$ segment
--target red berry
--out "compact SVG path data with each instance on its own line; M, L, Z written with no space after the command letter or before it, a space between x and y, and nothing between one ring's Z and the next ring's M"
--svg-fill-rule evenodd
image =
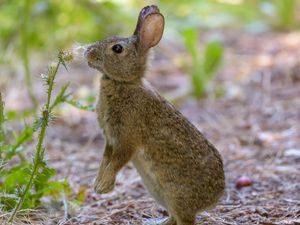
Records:
M236 188L240 189L241 188L245 187L250 186L252 185L252 181L249 177L245 176L242 176L237 179L235 184Z

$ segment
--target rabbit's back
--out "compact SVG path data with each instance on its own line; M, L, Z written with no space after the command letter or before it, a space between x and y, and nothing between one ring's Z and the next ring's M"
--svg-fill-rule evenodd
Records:
M141 117L148 129L143 142L144 144L141 150L137 152L137 156L133 161L138 170L143 173L148 172L151 183L147 184L143 175L140 173L149 189L149 185L154 187L159 190L165 190L160 195L178 202L181 207L194 207L196 211L202 210L207 207L217 202L219 198L223 193L224 187L224 179L223 164L220 155L214 146L178 111L169 103L161 98L156 99L154 95L150 95L149 104L142 113ZM154 186L152 182L156 183Z

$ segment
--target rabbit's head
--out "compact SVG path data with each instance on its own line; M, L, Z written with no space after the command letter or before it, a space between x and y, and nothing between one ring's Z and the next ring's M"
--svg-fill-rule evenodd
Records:
M117 37L113 37L100 41L94 43L88 46L85 55L89 66L98 70L104 74L110 79L123 82L135 80L143 76L146 65L146 61L148 50L159 42L162 36L164 27L164 18L157 7L152 5L153 6L147 6L142 9L139 15L137 25L134 33L131 37L125 38Z

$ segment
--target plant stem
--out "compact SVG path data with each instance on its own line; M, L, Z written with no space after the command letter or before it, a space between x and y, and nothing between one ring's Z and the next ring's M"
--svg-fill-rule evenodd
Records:
M45 136L48 123L49 114L44 112L47 110L44 110L42 120L43 118L43 122L39 136L38 144L37 145L35 154L34 159L33 169L29 180L21 197L18 202L18 203L15 208L8 221L9 223L12 222L14 217L18 211L21 207L28 192L31 187L38 168L40 162L40 158L41 152L43 148L43 143Z
M53 70L51 66L50 68L49 75L49 83L48 92L47 101L45 107L48 112L50 109L51 96L53 88L55 78L59 67L61 63L60 59Z
M61 59L60 57L58 62L53 69L53 67L50 67L48 77L47 103L46 101L45 107L42 113L42 121L43 121L39 135L38 142L37 144L33 162L33 167L30 178L27 184L26 185L25 189L17 204L8 221L10 224L13 220L13 219L20 208L21 208L25 198L29 190L32 186L34 179L39 168L40 163L43 161L43 154L41 154L43 150L43 143L45 138L46 132L46 131L52 108L50 107L52 91L53 90L54 82L58 69L61 63Z
M32 103L33 104L35 109L37 108L37 100L33 92L31 76L30 71L29 52L28 51L28 42L30 41L28 37L28 29L29 19L31 8L31 0L26 0L25 3L23 11L23 20L21 28L21 54L24 71L25 81L28 93Z

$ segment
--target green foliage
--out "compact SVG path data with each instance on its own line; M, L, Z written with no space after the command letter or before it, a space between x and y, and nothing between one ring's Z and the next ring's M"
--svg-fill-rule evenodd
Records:
M17 59L21 59L23 65L25 81L31 101L36 107L36 101L32 90L30 68L31 55L34 51L41 50L49 53L46 57L53 54L53 49L70 47L75 42L81 42L88 43L112 35L130 35L134 27L138 10L147 3L135 0L123 1L68 0L64 1L52 0L10 0L0 6L0 62L13 62ZM233 27L244 27L256 32L263 31L269 28L274 28L283 30L299 28L299 22L296 15L296 10L300 0L245 0L241 1L197 0L179 1L161 0L156 3L165 15L167 24L167 36L169 30L177 31L179 27L213 28L222 26ZM196 54L195 44L185 42L193 59L197 59ZM83 109L90 109L72 101L68 102L74 106ZM194 77L195 82L199 82L197 86L201 89L199 77ZM7 117L15 116L7 112ZM191 41L196 38L188 37ZM185 35L194 35L190 33Z
M238 23L242 26L247 28L250 24L254 25L257 24L255 29L260 29L258 24L263 25L269 28L277 30L277 29L282 30L299 29L299 19L297 19L296 10L300 2L299 0L255 0L257 1L249 0L242 0L239 4L235 4L221 3L216 4L217 15L221 13L222 15L226 14L228 18L232 18L227 22Z
M199 56L197 48L198 44L198 40L199 38L197 30L193 28L188 28L190 29L187 29L182 32L185 43L187 50L191 56L193 61L193 64L198 62L199 59L198 58Z
M52 100L52 94L58 69L60 65L66 66L64 60L67 56L60 52L58 63L53 64L49 69L47 75L42 75L42 79L47 87L47 100L40 115L31 126L25 125L24 130L17 135L13 143L8 144L4 144L4 136L5 132L3 124L4 124L4 104L0 94L0 127L3 135L1 139L0 178L2 184L0 187L1 198L0 199L0 207L6 210L10 210L14 209L9 220L11 222L19 209L30 208L38 206L42 197L48 195L58 198L61 192L69 193L68 181L51 181L51 179L56 173L56 171L48 166L44 158L44 151L45 153L44 142L47 128L52 118L52 112L58 104L63 102L68 95L66 93L68 85L64 85L57 96ZM28 149L25 147L28 142L32 141L34 133L38 133L38 138L32 162L31 162L21 153ZM20 156L19 164L14 160L15 156ZM6 165L3 164L7 161Z
M126 25L134 24L132 14L124 13L123 6L111 1L97 1L75 0L58 1L56 0L26 0L22 1L16 0L11 0L0 4L0 18L1 22L0 27L0 64L4 62L16 64L19 59L22 63L25 84L30 98L35 109L37 109L37 101L32 86L32 77L30 65L32 60L31 56L34 51L43 50L42 52L48 52L49 54L41 56L45 58L49 55L53 55L55 49L69 47L76 42L91 42L107 36L122 32L127 32Z
M84 105L80 102L70 98L67 98L63 101L65 102L76 108L77 108L81 110L91 111L95 111L95 106L93 105Z
M205 47L204 57L203 61L203 65L204 73L207 74L207 75L209 79L212 78L212 77L217 70L221 62L223 54L223 49L219 42L215 41L210 41Z
M1 29L0 38L2 47L6 48L12 44L16 44L15 50L22 50L18 47L24 37L27 41L28 46L32 49L41 49L53 51L52 49L63 48L72 44L75 40L79 42L91 42L108 35L116 34L119 31L127 31L123 26L133 19L128 13L124 13L123 6L111 1L101 1L69 0L62 1L54 0L26 0L22 1L16 0L11 0L1 5L0 9ZM21 31L21 36L18 35Z
M18 156L22 159L24 158L22 154L21 154L25 149L23 146L23 144L31 140L33 136L34 130L32 127L28 127L26 124L25 127L23 131L19 134L18 134L14 143L9 145L4 145L3 147L3 151L4 155L3 158L5 161L9 160L16 155L20 155Z
M273 0L273 3L276 9L276 13L277 17L276 24L279 28L284 29L289 29L293 28L297 23L296 14L297 3L297 0L283 0L285 1L279 0Z
M194 95L198 98L202 97L206 90L206 88L209 82L215 75L221 63L223 54L223 49L219 42L215 41L209 42L205 47L204 53L205 54L201 55L198 50L198 33L197 29L191 28L183 30L182 35L184 39L186 48L192 59L192 63L188 72L191 74L191 78L193 87Z
M244 28L251 31L258 32L274 29L286 30L299 29L299 17L297 18L296 10L299 6L300 2L299 0L253 0L231 1L209 0L204 0L200 1L198 0L180 1L160 0L159 5L163 12L165 12L167 16L169 27L173 26L175 30L179 27L185 27L196 26L200 28L207 28L209 29L217 27Z
M29 67L29 60L28 56L36 49L48 51L50 55L53 54L53 49L64 48L72 45L75 41L87 43L112 35L129 35L134 26L138 10L147 3L134 0L124 2L120 1L64 0L66 1L50 0L26 0L22 1L16 0L10 0L0 6L0 18L1 22L0 27L0 62L14 59L5 56L7 49L20 55L24 65L25 73ZM161 0L156 3L165 15L168 23L167 29L173 26L176 29L183 26L191 26L206 27L210 28L218 26L228 26L232 27L238 24L244 27L250 23L258 21L273 27L288 28L294 28L297 24L296 10L299 0L244 0L237 3L213 0L200 0L179 1Z
M21 57L23 65L25 81L28 93L31 100L33 104L35 109L37 108L37 100L33 92L32 86L32 82L30 70L30 62L29 49L28 45L30 42L28 31L30 24L29 18L32 6L32 1L30 0L25 0L22 8L23 12L21 15L22 15L20 28L21 36Z
M53 110L59 103L64 102L67 97L70 95L68 94L66 94L67 88L69 87L69 83L65 85L61 88L61 89L59 93L56 97L51 106L50 107L50 111L54 111Z

